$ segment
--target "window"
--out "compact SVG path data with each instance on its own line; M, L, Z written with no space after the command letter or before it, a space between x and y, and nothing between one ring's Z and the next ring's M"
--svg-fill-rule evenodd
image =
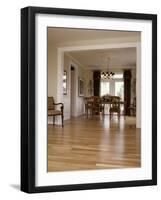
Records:
M123 79L123 73L117 73L114 75L114 79Z
M115 85L115 96L118 96L122 99L120 100L124 100L124 82L123 81L119 81L117 82L116 80Z
M109 86L109 82L107 81L101 81L101 96L108 94L109 94L110 91Z
M101 80L101 84L100 93L101 91L100 95L102 96L108 94L115 96L119 96L123 102L124 98L124 86L123 73L119 72L121 73L117 73L115 74L113 79L109 80Z

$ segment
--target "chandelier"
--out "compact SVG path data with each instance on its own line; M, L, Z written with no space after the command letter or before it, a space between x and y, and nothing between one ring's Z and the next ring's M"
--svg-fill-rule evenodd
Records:
M110 58L108 57L104 57L104 59L103 59L105 63L105 66L107 63L107 71L103 71L101 74L101 78L104 79L113 79L113 78L115 74L115 73L110 71Z

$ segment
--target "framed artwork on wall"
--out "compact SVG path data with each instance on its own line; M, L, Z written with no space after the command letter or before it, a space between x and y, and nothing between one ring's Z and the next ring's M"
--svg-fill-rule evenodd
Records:
M78 90L80 98L82 96L84 96L84 80L80 78L78 80L79 84L78 82Z
M68 72L64 71L63 78L63 94L66 95L67 93L67 73Z
M153 185L157 185L157 16L154 14L132 13L68 9L37 7L27 7L21 9L21 190L28 193L48 192L93 189L125 187ZM100 67L101 63L98 64L96 59L99 54L106 51L108 52L115 52L118 56L120 52L131 52L134 58L132 67L136 67L136 103L136 118L130 118L129 116L124 120L119 120L127 130L120 133L118 127L110 128L113 122L108 120L108 116L104 116L100 121L97 120L90 126L91 120L79 115L83 113L84 105L78 96L84 96L85 88L84 81L92 83L91 75L97 66ZM76 121L69 123L75 127L67 130L66 121L63 127L59 125L59 117L56 121L55 125L48 124L47 117L47 93L54 97L55 102L65 104L63 118L68 120L68 114L72 112L75 117L79 118L77 126ZM63 70L64 64L68 62L67 58L70 58L73 64L76 60L75 69L72 73L70 68L68 71L69 90L67 95L67 72ZM70 83L71 77L73 73L73 91L78 88L78 94L68 95L72 86ZM131 147L126 146L130 141L122 142L124 138L128 139L131 138ZM122 64L122 68L129 68L119 59ZM67 131L68 137L65 138L63 132ZM118 141L109 138L116 136ZM81 125L80 120L84 121L85 126ZM106 162L101 156L106 155ZM68 100L74 98L70 105ZM99 115L91 119L99 119ZM102 131L103 124L106 131ZM93 130L95 137L98 139L93 139ZM87 143L87 136L91 144ZM88 76L89 69L92 73ZM49 154L54 148L54 153ZM116 62L112 65L118 66ZM85 74L84 78L80 74ZM91 126L90 132L87 130ZM100 131L96 130L100 126ZM73 160L71 156L76 156ZM68 164L64 164L67 159ZM131 125L132 121L136 124ZM114 130L115 134L110 131ZM80 139L76 140L79 135ZM84 79L89 77L89 80ZM66 54L66 61L64 58ZM71 139L67 141L64 139Z

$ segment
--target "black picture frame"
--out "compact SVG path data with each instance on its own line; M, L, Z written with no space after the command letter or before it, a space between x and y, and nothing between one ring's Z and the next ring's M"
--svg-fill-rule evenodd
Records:
M21 190L28 193L49 192L53 192L75 190L95 189L110 188L125 187L138 186L157 185L157 16L154 14L128 13L120 12L100 11L67 9L56 8L34 7L27 7L21 9ZM53 14L66 15L90 17L110 18L114 18L145 20L152 20L152 178L148 180L124 181L112 182L90 183L69 185L49 186L43 186L37 187L35 184L35 140L35 94L36 90L35 85L35 39L36 39L35 32L35 18L36 14Z

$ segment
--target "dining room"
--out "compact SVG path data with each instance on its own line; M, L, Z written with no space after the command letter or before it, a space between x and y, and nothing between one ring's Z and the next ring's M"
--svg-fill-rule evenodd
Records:
M59 171L102 169L134 168L141 166L141 137L140 114L139 110L140 106L140 87L139 72L138 68L140 64L139 57L139 49L138 44L140 41L140 33L122 32L116 31L116 33L109 31L108 34L100 31L101 40L95 32L96 31L51 29L50 27L48 38L49 42L48 47L48 99L52 100L48 102L48 172ZM70 39L73 35L77 35L77 40L72 43ZM107 45L104 44L107 34L111 39L110 43L106 41ZM88 38L85 46L85 39L80 37ZM63 45L62 39L67 38ZM111 40L116 40L111 46ZM94 38L90 41L91 34ZM53 78L53 74L59 74ZM57 69L52 67L57 65ZM52 37L55 38L51 43ZM119 37L121 42L117 41ZM54 63L56 59L58 63ZM128 41L131 36L131 41ZM55 44L60 41L60 44Z

